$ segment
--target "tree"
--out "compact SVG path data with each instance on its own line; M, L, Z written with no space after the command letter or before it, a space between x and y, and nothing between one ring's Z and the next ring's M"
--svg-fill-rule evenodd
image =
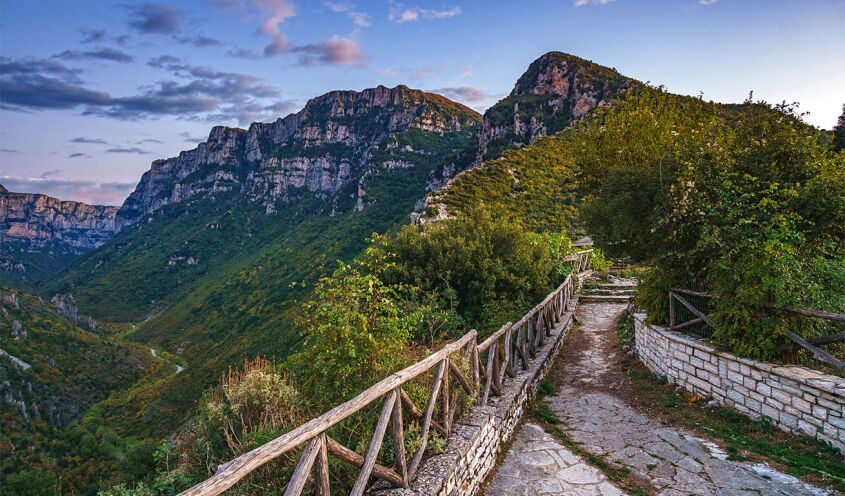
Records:
M843 104L842 111L839 117L836 125L833 129L833 139L832 146L835 151L840 151L845 149L845 104Z
M648 275L643 279L637 300L653 321L665 320L668 288L702 286L714 293L713 319L718 327L713 337L740 354L764 358L772 355L793 323L788 316L768 310L768 306L800 306L839 312L845 307L845 247L845 153L831 154L820 142L818 133L802 122L792 106L749 102L737 108L727 108L650 89L631 95L620 107L584 124L574 137L575 162L588 196L582 215L598 244L635 257L651 266Z

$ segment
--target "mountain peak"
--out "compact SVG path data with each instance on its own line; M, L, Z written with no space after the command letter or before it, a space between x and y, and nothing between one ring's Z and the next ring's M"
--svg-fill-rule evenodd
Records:
M620 74L615 70L563 52L551 51L533 61L516 83L510 95L486 111L479 141L479 148L474 165L480 165L483 160L494 158L501 154L504 150L532 143L540 137L556 133L583 117L597 107L610 105L613 100L624 95L628 88L639 83Z
M400 85L390 89L382 85L360 91L338 90L310 99L301 111L269 123L252 123L247 130L216 125L211 131L208 140L174 158L155 161L117 214L116 226L118 231L138 222L146 215L166 205L210 194L243 195L251 202L265 207L268 213L275 211L281 204L311 195L325 201L365 169L380 165L370 157L374 151L381 150L383 155L394 152L384 150L387 138L413 129L440 136L451 133L466 132L467 127L478 124L482 118L477 112L441 96Z

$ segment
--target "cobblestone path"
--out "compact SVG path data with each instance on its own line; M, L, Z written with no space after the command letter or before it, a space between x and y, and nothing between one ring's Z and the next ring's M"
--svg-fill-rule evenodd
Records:
M825 495L832 494L763 465L730 461L716 445L636 412L614 393L625 373L617 369L614 329L618 318L626 308L625 304L595 303L579 305L578 316L582 322L572 330L573 335L553 373L558 377L557 396L546 398L545 403L563 422L561 429L585 451L628 468L635 477L647 485L647 492L665 496L701 495L706 496L747 496ZM485 490L485 496L599 495L616 496L624 493L612 485L601 471L590 465L536 425L528 422L518 432L505 458Z

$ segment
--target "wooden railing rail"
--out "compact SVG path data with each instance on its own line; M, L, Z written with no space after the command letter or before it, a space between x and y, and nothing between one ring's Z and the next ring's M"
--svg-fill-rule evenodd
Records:
M684 298L681 294L705 298L713 298L711 293L678 288L672 288L669 292L669 329L674 331L684 329L699 323L704 322L715 329L715 325L710 318L710 315L706 315ZM840 333L822 336L806 340L791 331L787 331L787 336L795 344L809 351L816 359L831 365L840 371L845 373L845 363L817 346L845 341L845 333ZM777 311L782 311L806 317L818 318L838 322L845 322L845 314L833 313L810 309L806 309L789 306L781 307L769 304L766 308ZM690 311L696 318L681 323L677 322L676 302L680 303Z
M299 496L312 473L317 496L330 496L328 453L360 468L351 496L362 496L372 475L395 486L407 487L420 467L432 427L442 436L448 436L458 405L458 389L472 396L478 395L480 404L485 405L491 395L501 396L506 381L517 376L517 369L527 370L532 359L570 307L573 295L573 278L570 274L564 282L515 324L507 323L481 343L477 345L477 330L471 330L459 339L413 365L389 376L348 401L263 445L220 466L214 476L183 492L179 496L215 496L227 490L254 470L305 443L305 446L285 491L285 496ZM328 436L328 430L345 419L383 398L384 404L366 454L362 456ZM401 386L437 366L428 402L424 411L418 408ZM403 411L411 418L421 421L421 445L409 460L405 454ZM395 468L377 464L377 457L389 424L391 424L396 461ZM462 350L471 362L471 376L467 378L451 358L453 354ZM592 250L579 251L578 268L587 268ZM441 407L440 419L433 418L439 400ZM454 387L450 386L450 377L455 378Z

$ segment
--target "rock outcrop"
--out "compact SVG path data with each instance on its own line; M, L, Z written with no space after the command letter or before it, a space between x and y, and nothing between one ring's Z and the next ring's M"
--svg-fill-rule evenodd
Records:
M51 303L53 303L58 314L66 318L75 325L79 325L79 318L75 300L71 294L56 294L51 299Z
M263 206L269 214L274 212L276 204L312 195L324 200L358 176L362 168L372 165L374 151L391 134L413 129L441 134L458 130L477 123L479 118L475 112L443 97L402 86L391 88L381 86L361 91L334 91L310 100L301 111L270 123L253 123L248 129L213 127L207 141L170 159L154 161L150 170L144 174L136 188L117 213L115 226L118 231L137 223L147 215L166 205L209 194L243 194L250 202ZM355 204L362 208L367 203L359 198Z
M540 137L556 133L596 108L612 104L613 100L623 96L628 89L640 83L621 75L617 71L565 53L549 52L534 61L519 79L509 96L486 111L479 137L479 144L474 165L480 165L483 160L497 157L502 151L532 143Z
M114 219L118 208L111 206L99 206L71 201L62 201L42 194L14 193L3 187L0 191L0 246L20 245L25 250L36 253L49 250L62 249L72 253L79 254L101 245L111 238L114 232ZM10 270L17 268L10 266Z

